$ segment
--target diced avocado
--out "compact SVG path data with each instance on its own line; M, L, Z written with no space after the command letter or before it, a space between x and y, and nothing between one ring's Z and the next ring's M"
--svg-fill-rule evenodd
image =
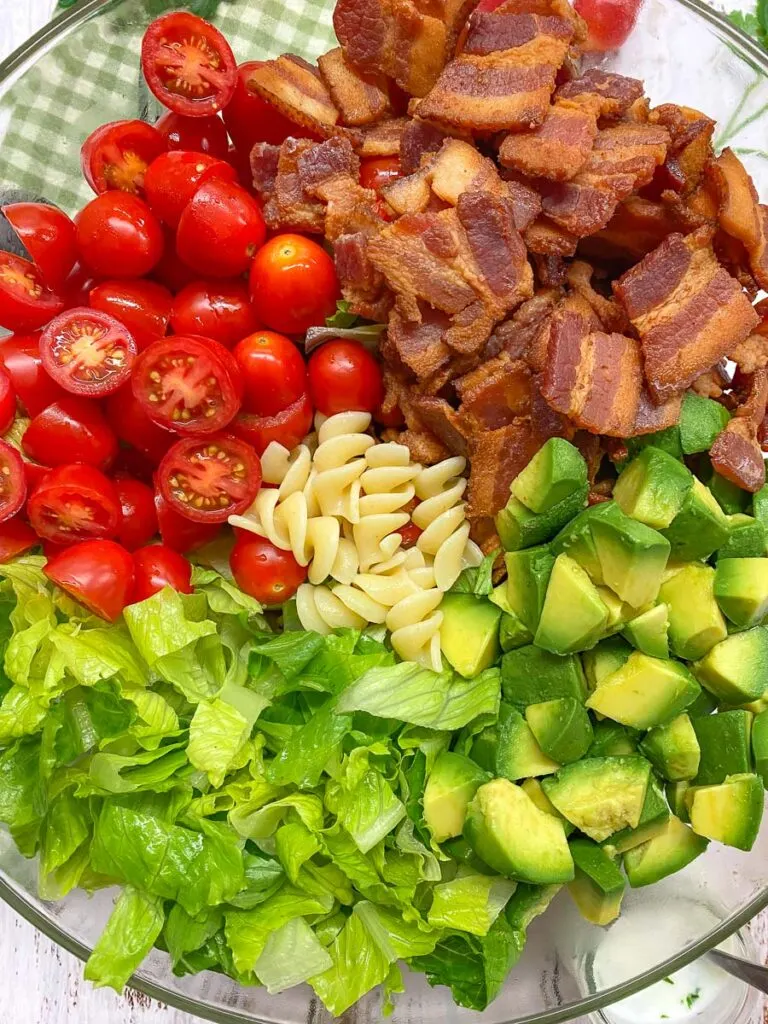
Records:
M571 881L574 876L574 865L562 825L555 818L539 809L520 787L506 779L495 779L479 788L469 807L463 833L479 857L502 875L535 884L551 884Z
M678 818L672 815L662 832L647 842L624 854L624 865L630 885L635 888L655 883L683 869L707 849L708 841L695 833Z
M689 819L686 799L686 795L691 786L690 782L685 781L683 782L669 783L665 789L666 795L672 813L685 823L689 823Z
M641 652L653 657L664 659L669 658L669 644L668 640L669 618L667 605L663 601L628 622L623 629L623 636Z
M560 697L572 697L583 701L586 695L586 682L580 659L577 655L558 656L533 645L528 645L507 653L501 659L501 679L504 698L514 704L524 706Z
M722 702L733 705L741 705L761 698L767 689L768 671L768 628L759 626L747 631L731 635L711 649L706 656L693 666L698 681Z
M625 664L632 653L632 647L620 637L614 636L600 642L597 646L583 654L582 660L589 690L595 690L606 678Z
M726 625L714 596L715 569L701 564L690 564L681 569L674 577L663 584L660 591L660 599L667 604L669 611L669 639L672 652L679 657L688 660L700 659L716 644L725 639L727 635Z
M480 785L490 780L490 775L469 758L457 753L444 751L437 758L427 781L423 797L424 819L435 841L439 843L449 838L461 835L468 805Z
M574 826L561 815L554 806L544 792L544 791L538 778L530 778L525 780L521 783L521 787L539 809L553 816L559 820L563 826L566 836L569 836L574 830Z
M618 917L626 884L621 870L602 848L588 839L579 838L571 840L570 847L576 870L576 876L573 882L568 883L568 889L582 916L591 923L602 926L608 925Z
M656 529L668 527L681 510L685 498L693 483L693 476L686 466L675 458L662 450L648 446L622 471L613 489L614 500L626 515Z
M637 753L637 743L635 731L609 720L595 722L593 729L594 739L586 755L590 758L621 755L629 755Z
M689 391L684 395L679 423L680 441L683 454L689 455L701 452L708 452L717 436L727 425L730 419L730 414L724 406L713 400L698 395L694 392Z
M602 572L603 580L621 599L634 607L640 607L656 601L670 550L669 542L658 532L624 514L616 504L607 504L606 508L612 511L592 520L591 527Z
M716 698L705 689L701 689L699 696L696 699L686 710L691 719L711 715L718 707L718 702Z
M677 458L682 458L683 453L678 425L653 433L626 439L625 443L631 458L637 456L648 446L652 446L662 450Z
M549 580L544 603L534 641L536 645L555 654L564 655L587 649L597 642L608 620L608 611L586 571L567 555L561 554L556 559Z
M693 486L687 495L680 511L669 527L661 531L671 544L671 559L682 561L694 561L709 558L711 554L725 543L729 534L729 522L716 500L706 486L694 477Z
M608 586L600 585L595 588L608 613L608 617L603 632L603 638L609 637L620 631L626 623L637 616L637 609L622 601Z
M521 551L509 552L504 556L507 570L507 597L513 612L533 634L536 631L544 601L549 580L555 561L554 557L546 546L538 546Z
M768 482L758 492L753 495L752 512L753 516L768 529Z
M658 834L664 829L668 820L670 813L665 797L660 785L655 776L651 773L639 822L636 828L625 828L609 837L602 845L610 855L619 855L644 843Z
M739 774L729 776L719 785L695 787L689 792L689 811L692 828L698 834L744 851L751 850L758 835L763 815L764 795L762 780L756 774Z
M593 731L589 716L582 702L572 698L565 697L526 706L525 714L526 720L539 746L547 755L560 764L565 764L579 759L584 756L592 741Z
M498 722L482 731L475 740L471 752L472 759L495 775L514 780L550 774L557 770L558 764L542 751L522 714L508 704L501 703Z
M563 553L567 554L586 570L595 584L599 585L603 583L602 571L591 530L591 523L609 513L614 504L608 502L591 506L585 509L576 516L555 536L550 545L552 553L556 556Z
M587 485L570 495L546 511L540 514L531 511L513 495L509 499L506 506L495 516L495 526L503 547L505 551L516 551L542 544L550 539L583 509L587 501L588 489Z
M558 811L580 830L597 842L601 842L623 828L636 828L640 820L650 777L650 763L643 758L634 755L585 759L563 767L555 775L542 780L542 788Z
M443 597L440 607L443 617L440 633L440 650L454 669L465 678L473 678L485 669L496 663L501 653L499 641L499 625L502 613L496 605L487 599L470 594L446 593Z
M488 875L496 875L495 871L478 857L468 842L462 835L444 842L442 847L445 852L456 861L471 868L473 872Z
M694 780L694 785L703 786L722 783L730 775L752 772L751 739L753 716L749 711L733 710L691 720L700 748L700 759L699 770Z
M638 747L640 752L649 759L654 767L663 778L671 782L694 779L698 773L701 753L696 733L688 714L683 713L672 720L649 731Z
M544 513L575 492L587 487L587 465L579 450L564 438L551 437L539 450L513 481L510 489L512 494L533 512Z
M718 561L714 583L714 595L723 613L737 626L747 629L760 624L768 615L768 558L726 558Z
M632 653L625 664L600 684L587 700L587 706L613 720L637 729L645 730L664 723L682 712L695 700L699 692L699 685L685 666L677 662L653 658L636 651Z
M494 587L488 599L500 609L504 613L514 615L514 610L509 602L506 578L503 582Z
M718 564L721 560L733 558L760 558L768 555L768 534L764 525L752 516L741 514L736 514L728 517L729 525L729 536L727 540L715 554Z
M723 511L728 515L746 512L750 505L751 495L718 473L713 473L709 483L709 488Z
M752 732L752 742L755 770L763 781L764 786L768 789L768 709L755 716Z
M502 613L499 631L500 646L504 653L532 643L534 636L515 614Z
M555 897L562 888L562 884L536 885L520 882L516 890L505 907L505 916L511 928L526 930L535 919L546 911Z

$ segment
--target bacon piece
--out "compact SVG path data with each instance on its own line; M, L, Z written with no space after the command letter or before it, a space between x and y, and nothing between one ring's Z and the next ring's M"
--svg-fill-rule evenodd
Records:
M518 231L522 232L532 225L541 212L541 197L532 186L510 178L502 172L501 177L506 183L508 193L512 203L515 225Z
M563 257L555 255L549 255L531 254L536 285L542 288L554 289L563 287L566 283L567 279L568 265Z
M550 315L543 320L537 333L532 339L526 354L527 361L532 370L538 374L543 373L547 366L553 335L557 344L564 343L570 339L572 344L576 344L578 339L600 329L602 325L589 304L578 294L572 293L560 302Z
M470 461L471 469L468 492L469 500L468 517L475 518L493 516L504 507L509 497L509 488L514 479L530 460L541 443L532 434L529 422L515 423L492 430L485 430L473 436L470 445Z
M387 340L394 350L401 364L419 379L428 378L446 365L451 357L451 351L443 339L450 325L449 317L444 313L429 306L425 303L420 303L418 308L420 319L405 320L396 309L392 311L388 323Z
M386 287L382 276L373 266L368 258L367 247L368 238L364 231L338 235L334 244L334 261L343 297L350 305L350 311L355 314L379 322L385 321L393 303L393 297Z
M291 121L322 137L328 137L336 132L339 115L329 92L315 67L296 55L288 54L262 63L252 71L248 81L249 87Z
M346 60L340 46L318 58L318 65L321 76L340 115L340 120L344 125L353 126L366 125L383 119L391 110L386 79L380 75L366 73L355 69Z
M400 157L401 171L403 175L411 175L419 169L424 158L437 153L446 139L450 137L442 128L419 118L412 118L408 123L402 134L400 150Z
M685 213L666 202L656 201L633 195L618 206L611 219L604 229L581 242L580 252L601 259L621 259L636 262L660 245L667 236L676 232L686 232L702 225L704 219L692 216L687 224L684 219Z
M451 407L445 399L433 396L413 395L411 399L411 405L423 426L440 441L451 454L463 456L467 455L468 432L458 412Z
M540 216L523 231L523 235L527 248L533 253L543 255L550 255L566 257L574 255L578 244L578 239L544 216Z
M410 451L412 460L423 465L432 465L450 457L450 452L435 435L426 430L418 430L408 429L395 437L399 443L407 445Z
M671 137L667 161L673 161L682 178L681 192L686 195L693 191L699 184L706 166L712 155L712 141L715 125L714 121L693 108L671 104L663 104L650 112L649 119L651 123L661 125L669 131Z
M526 357L530 347L541 328L559 301L561 293L552 289L545 289L538 292L531 298L525 301L513 314L511 318L500 323L494 330L484 350L483 355L485 359L491 359L504 351L514 359Z
M511 424L516 419L527 414L530 408L530 369L523 359L514 359L506 353L502 353L455 381L455 388L461 402L459 413L469 425L472 433L482 430L494 429Z
M646 376L653 398L660 403L683 389L746 338L759 319L737 282L719 266L705 232L684 236L673 234L614 284L614 291L641 338Z
M726 148L713 163L714 179L720 197L719 218L720 226L728 235L742 243L747 254L749 267L753 277L762 288L768 287L768 208L759 204L753 181L741 162L730 148Z
M747 338L728 353L728 358L734 361L742 373L751 374L764 367L768 366L768 335L757 332L750 334Z
M313 233L323 233L325 221L325 206L305 191L299 176L299 159L304 152L315 145L311 140L288 138L278 147L259 142L254 146L251 156L251 166L255 188L263 202L263 214L268 227L273 230L294 230Z
M568 100L585 106L595 106L599 117L607 119L619 118L637 101L643 97L643 81L592 67L582 75L560 86L555 94L556 100Z
M567 269L567 276L570 287L588 303L598 318L603 328L610 332L625 333L631 328L625 311L614 297L606 297L594 289L592 282L595 271L591 264L581 260L574 260Z
M660 404L656 404L650 394L647 387L643 386L640 396L634 427L627 435L629 437L652 433L674 426L679 422L683 396L682 392L675 395Z
M734 415L724 430L717 437L710 451L710 457L714 469L735 485L751 493L757 493L766 483L766 468L762 455L759 437L766 414L766 406L768 402L768 371L761 369L753 374L749 394L745 402L737 408Z
M359 185L360 161L347 138L337 137L304 148L297 160L299 180L305 195L318 199L325 204L325 216L324 231L327 240L333 243L340 235L355 232L362 232L368 235L377 234L384 223L378 212L376 193Z
M410 122L408 118L393 118L358 128L351 128L346 131L358 156L365 157L395 156L400 153L401 141L407 126Z

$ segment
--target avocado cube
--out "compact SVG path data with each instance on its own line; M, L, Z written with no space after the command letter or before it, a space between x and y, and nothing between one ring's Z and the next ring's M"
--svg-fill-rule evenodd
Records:
M504 653L532 643L533 635L514 613L510 614L504 613L501 618L499 633L500 646Z
M555 807L564 817L596 842L601 842L623 828L636 828L640 821L650 777L650 763L643 758L634 755L585 759L563 767L554 775L542 780L542 788Z
M750 712L738 709L691 720L700 747L700 760L699 769L693 783L698 786L720 784L730 775L752 772L751 739L753 716Z
M689 455L701 452L708 452L717 436L724 430L730 419L730 414L724 406L713 400L698 395L692 391L687 391L683 399L679 424L680 442L683 454Z
M758 492L753 495L752 508L752 515L768 529L768 482Z
M600 642L596 647L583 653L582 659L588 687L590 691L596 689L606 678L625 664L632 653L632 647L624 640L616 635Z
M569 843L576 870L576 876L573 882L568 883L568 890L583 917L592 924L606 926L616 919L619 915L626 884L621 870L601 847L587 839L574 839Z
M693 484L684 501L681 510L670 525L661 532L671 545L671 558L680 561L695 561L708 558L725 543L729 535L729 522L715 498L704 484L694 477Z
M668 527L680 511L686 496L693 484L693 476L686 466L675 458L662 450L649 446L623 469L613 489L614 500L626 515L656 529Z
M671 782L691 780L698 774L701 754L696 732L688 715L684 713L665 724L656 727L649 731L638 747L640 752L649 759L654 767L663 778Z
M495 871L478 857L468 842L462 835L458 837L447 841L442 846L443 850L452 858L461 864L465 865L475 873L490 875L496 875Z
M678 818L672 815L662 832L647 842L624 854L624 865L630 885L635 888L655 883L683 869L706 850L708 841L695 833Z
M718 707L718 702L716 698L705 689L702 689L696 700L685 710L691 719L708 716L712 714Z
M589 716L582 702L569 697L565 697L526 706L525 718L540 748L558 764L566 764L578 760L585 755L592 741L593 731Z
M728 776L724 782L716 785L693 788L689 793L689 810L692 828L698 834L744 851L751 851L759 833L764 807L764 793L762 781L757 775L749 773Z
M727 627L714 596L715 570L709 566L698 564L690 564L681 569L675 576L663 584L660 590L660 598L669 608L669 639L672 652L678 657L692 661L703 657L711 648L727 637Z
M507 596L512 611L532 633L536 631L544 602L549 579L556 560L547 546L539 546L520 551L509 552L504 556L507 572Z
M513 496L535 513L544 513L574 493L587 487L587 465L579 450L564 438L551 437L539 450L513 481L510 489Z
M590 648L598 641L608 621L608 611L586 571L566 554L557 555L550 577L534 641L536 645L555 654L566 655Z
M505 907L505 917L512 928L525 931L535 919L546 911L555 897L562 888L562 884L536 885L520 882L515 892Z
M499 625L502 613L496 605L487 599L470 594L446 593L440 605L443 621L440 630L440 646L443 654L454 669L465 678L473 678L485 669L495 664L501 653L499 638Z
M617 505L609 504L605 507L611 511L592 521L591 528L602 572L603 580L622 600L637 608L656 601L670 551L670 544L659 532L625 515Z
M603 638L609 637L620 631L626 623L637 615L637 610L624 602L608 587L600 585L595 588L608 613L608 617L603 632Z
M718 561L714 583L714 595L721 610L728 619L738 627L746 629L759 625L768 615L768 558L729 558Z
M669 642L668 638L669 624L669 612L666 604L662 602L627 622L623 630L623 636L641 652L653 657L664 659L669 658Z
M540 781L536 778L529 778L521 782L521 787L524 791L540 810L553 816L560 821L567 837L574 831L574 826L564 818L560 814L545 794Z
M691 787L691 783L687 781L682 782L670 783L665 787L666 796L672 813L685 823L689 823L689 818L686 797L687 792Z
M514 610L510 604L507 589L507 584L506 579L493 588L488 598L495 605L504 613L514 615Z
M583 509L587 499L588 490L587 485L570 495L543 513L539 514L531 511L513 495L509 499L506 506L495 516L495 526L503 547L505 551L515 551L539 545L549 540Z
M652 773L651 773L644 803L639 822L636 828L626 828L609 837L601 846L611 855L619 855L644 843L661 832L665 827L670 815L670 811L660 785Z
M519 786L506 779L496 779L481 786L470 804L464 828L464 835L479 857L502 875L532 884L551 884L571 881L574 876L574 865L562 825L556 818L540 810Z
M718 564L722 559L739 558L760 558L768 555L768 535L765 525L751 516L743 514L736 514L728 517L730 534L728 538L715 554Z
M604 720L595 723L593 727L593 741L588 750L586 756L590 758L621 755L629 755L637 753L637 740L635 731L609 720Z
M631 458L640 454L646 447L651 446L664 451L676 458L682 458L683 454L679 429L677 425L653 433L625 439L625 444Z
M760 699L767 689L768 671L768 627L757 626L747 631L731 635L711 649L708 654L693 666L696 677L719 701L733 705L739 705Z
M440 843L449 838L461 835L468 804L481 784L490 780L490 776L469 758L457 753L444 751L437 758L428 778L423 796L424 819L435 841Z
M471 758L481 766L494 774L514 781L519 779L539 776L553 773L560 766L542 751L522 714L508 704L501 703L498 722L482 731L474 741L471 752Z
M709 488L726 516L745 512L750 507L751 495L715 471L709 481Z
M613 502L603 502L584 509L569 522L553 539L549 545L554 556L565 553L571 557L587 571L595 584L599 585L603 583L602 572L591 528L591 522L608 514L613 507Z
M762 778L764 786L768 789L768 709L758 714L754 719L752 733L752 744L756 773Z
M501 661L501 681L504 698L514 704L523 706L561 697L571 697L583 701L586 695L586 682L580 659L577 655L562 656L553 654L534 645L528 645L504 654Z
M587 707L613 720L636 729L645 730L664 723L684 711L698 696L699 686L685 666L677 662L653 658L639 652L633 652L624 665L603 681L587 700Z

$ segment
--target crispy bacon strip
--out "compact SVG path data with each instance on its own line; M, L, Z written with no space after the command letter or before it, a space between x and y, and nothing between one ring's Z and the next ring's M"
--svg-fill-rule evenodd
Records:
M522 231L527 248L533 253L548 256L560 256L565 257L574 255L578 244L578 238L563 229L545 216L540 216Z
M768 371L763 368L753 374L749 395L745 402L739 406L724 431L719 434L709 452L714 470L737 486L754 494L763 487L766 481L766 469L761 450L759 436L766 413L766 406L768 402Z
M666 201L651 200L637 195L632 195L619 205L606 227L582 242L580 252L601 259L619 259L635 263L660 245L668 235L677 232L685 233L702 225L705 219L677 207Z
M768 207L759 204L753 181L741 162L730 148L726 148L713 163L714 177L720 200L719 221L722 228L728 235L742 243L747 254L749 267L754 278L762 288L768 287Z
M559 302L550 315L541 322L539 329L532 339L525 355L529 365L535 373L542 374L546 369L549 358L549 352L553 336L558 339L571 339L575 345L575 340L601 329L602 325L591 306L578 293L572 293Z
M610 332L626 333L630 327L626 312L613 296L609 298L596 291L592 283L594 272L592 265L581 260L575 260L568 266L567 277L570 287L588 303L600 321L603 328Z
M728 353L728 357L735 362L741 372L745 374L751 374L764 367L768 366L768 335L761 333L759 330L749 335L745 340Z
M340 115L341 122L348 126L362 126L381 120L388 115L391 109L386 79L380 75L366 73L355 69L347 62L341 49L337 47L319 58L318 65L321 76Z
M459 413L469 425L472 433L482 430L491 430L506 426L528 413L530 409L530 369L523 359L515 359L503 352L494 358L482 364L474 370L455 381L455 387L461 402Z
M674 104L664 104L650 112L649 119L651 123L661 125L669 131L671 139L666 164L673 173L679 173L681 184L680 191L685 195L689 194L699 185L706 166L712 155L712 141L715 125L714 121L695 109Z
M351 128L347 130L347 135L350 139L356 152L362 157L396 156L400 153L402 139L407 126L411 122L406 118L392 118L359 128Z
M513 359L526 358L529 349L544 323L552 312L560 299L560 291L553 289L542 289L531 298L522 303L509 319L502 322L494 330L486 346L483 354L486 359L491 359L503 352L508 353Z
M436 154L440 149L445 139L451 137L442 128L419 118L414 118L409 120L401 138L400 155L401 171L403 175L410 175L419 170L424 158Z
M279 147L257 142L251 153L251 167L255 189L263 202L263 212L266 223L273 230L295 230L312 233L323 233L325 221L325 205L305 191L299 175L299 157L315 144L309 140L289 138Z
M411 400L412 407L421 422L445 447L451 454L465 456L469 453L467 448L469 433L459 413L450 406L444 398L414 394Z
M293 122L322 137L328 137L336 132L339 115L329 92L315 67L296 55L289 54L262 63L252 71L248 81L249 87Z
M523 232L533 224L541 212L541 198L537 191L529 184L517 180L502 172L501 176L506 182L508 193L512 203L515 223L518 230Z
M596 68L591 68L582 75L560 86L556 93L556 99L580 104L584 108L597 108L597 115L604 119L615 119L623 116L630 107L643 97L644 88L642 81Z
M528 422L522 421L491 430L485 430L473 435L469 448L471 469L468 492L469 498L468 515L473 518L495 515L508 501L510 484L529 461L541 443L535 438Z
M421 302L418 308L420 320L405 320L396 309L392 311L388 322L387 341L392 348L400 364L420 380L429 378L445 366L451 359L451 351L443 339L450 325L450 319L446 314Z

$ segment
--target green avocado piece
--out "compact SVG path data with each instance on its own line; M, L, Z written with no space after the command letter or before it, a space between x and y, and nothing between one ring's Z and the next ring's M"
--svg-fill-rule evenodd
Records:
M626 515L656 529L668 527L681 510L685 498L693 483L693 476L686 466L675 458L662 450L650 446L645 449L623 469L613 489L614 500Z
M520 551L509 552L504 556L507 572L507 597L512 610L518 618L532 633L536 631L544 602L548 584L555 560L548 547L540 546Z
M576 827L598 843L624 828L636 828L640 820L650 777L650 763L637 755L585 759L563 767L554 775L542 780L542 788L557 810Z
M516 615L509 601L506 578L504 581L493 588L488 598L491 602L497 606L503 613L507 614Z
M746 629L759 625L768 615L768 558L730 558L718 560L714 583L714 595L723 614L738 627Z
M566 764L578 760L585 755L592 741L593 731L589 716L582 702L570 697L565 697L526 706L525 718L540 748L558 764Z
M626 439L625 442L629 455L633 458L642 452L646 447L651 446L660 449L677 458L682 458L683 454L679 429L676 425L653 433Z
M554 556L565 553L571 557L587 571L595 585L603 584L602 572L591 528L592 522L610 513L613 503L604 502L586 508L573 518L553 539L549 545Z
M626 664L633 650L629 643L620 637L614 636L602 641L590 650L583 653L582 660L589 690L595 690L610 675Z
M620 755L629 755L637 753L637 741L635 731L624 726L606 719L595 723L593 727L593 741L586 754L589 758Z
M746 773L728 776L724 782L717 785L692 788L688 795L690 820L693 830L698 834L744 851L751 851L759 833L764 807L764 793L762 781L756 774Z
M659 597L669 608L669 639L672 652L680 658L692 661L701 658L715 645L727 637L727 627L714 596L715 570L709 566L698 564L689 564L661 586Z
M582 702L586 695L586 682L580 659L577 655L562 656L553 654L534 645L528 645L504 654L501 661L501 681L504 698L514 704L524 706L560 697L573 697Z
M533 635L516 615L504 613L501 619L499 630L500 647L504 653L532 643Z
M495 516L495 526L503 547L505 551L515 551L539 545L549 540L583 509L586 503L589 488L585 484L584 487L570 495L543 513L539 514L531 511L513 495L502 510Z
M768 534L764 525L752 516L741 514L736 514L728 517L729 525L729 537L714 555L718 563L722 560L734 558L760 558L768 555Z
M691 783L687 781L670 783L665 788L666 796L672 813L685 823L689 823L689 819L686 798L686 794L691 787Z
M609 587L599 584L595 589L608 612L608 617L603 632L603 638L609 637L620 631L627 623L637 616L638 610L623 602Z
M764 786L768 789L768 709L759 713L754 719L752 733L752 744L756 773L762 778Z
M492 777L469 758L457 753L444 751L437 758L427 780L423 799L424 819L435 841L440 843L449 838L461 835L468 804L481 784L488 781Z
M518 785L506 779L496 779L481 786L470 803L464 828L464 835L479 857L502 875L535 884L551 884L571 881L574 876L574 865L562 825L552 816L540 810Z
M730 414L724 406L713 400L698 395L694 392L689 391L684 394L679 423L680 441L682 453L688 455L709 451L717 436L727 425L730 419Z
M718 702L714 696L705 689L701 689L700 695L697 698L686 710L691 719L711 715L718 707Z
M694 785L701 786L722 783L728 775L748 773L752 772L751 737L754 717L750 712L738 709L704 717L691 719L700 750L700 762L698 772L694 779Z
M586 571L566 554L557 555L550 577L534 641L536 645L555 654L564 655L588 649L598 641L608 621L608 611Z
M538 778L529 778L521 782L521 787L524 791L539 809L553 816L560 821L567 837L574 831L574 826L561 815L554 806L544 792L544 791Z
M662 724L686 709L698 697L699 685L685 666L677 662L653 658L639 652L633 652L624 665L603 681L587 700L587 706L606 717L636 729L646 730Z
M625 626L622 632L624 637L640 651L650 656L663 659L669 658L669 643L668 639L669 621L669 613L667 605L663 601L629 621Z
M695 833L678 818L671 815L663 831L647 842L624 854L624 865L630 885L635 888L655 883L683 869L706 850L708 841Z
M606 926L616 919L619 915L626 884L624 876L617 865L600 846L587 839L578 838L570 841L570 847L576 870L576 876L573 882L568 883L568 890L583 917L592 924Z
M592 521L591 528L602 572L603 580L621 599L637 609L656 601L670 551L669 542L657 531L625 515L616 504L610 503L605 506L611 511Z
M693 484L684 501L680 511L669 527L661 531L671 546L671 558L680 561L695 561L708 558L727 541L729 534L729 522L715 498L704 484L694 477Z
M768 482L758 492L753 495L752 508L752 515L768 529Z
M535 919L546 911L555 897L561 890L563 884L536 885L520 882L516 890L505 907L505 916L510 926L515 929L526 930Z
M496 605L487 599L470 594L446 593L440 605L443 621L440 630L440 648L447 660L458 673L466 678L472 678L496 663L501 653L499 638L499 625L502 613Z
M739 705L760 699L767 689L768 671L768 627L757 626L745 632L733 634L715 646L700 660L693 667L697 679L721 702L733 705Z
M494 775L514 780L551 774L560 766L542 751L522 714L507 703L501 703L498 722L486 728L476 737L471 750L471 758Z
M699 769L701 753L695 729L688 714L683 713L669 722L651 729L640 743L639 748L640 752L649 759L656 770L663 778L671 782L695 779Z
M709 488L726 516L745 512L750 507L751 495L724 477L715 472L709 481Z
M495 871L478 857L468 842L463 836L448 840L442 844L442 849L456 861L467 866L475 873L490 875L496 875Z
M568 441L559 437L551 437L545 443L513 481L510 489L513 496L535 513L544 513L574 493L587 487L587 465L579 450Z
M651 773L643 807L637 827L623 829L608 838L602 845L610 855L619 855L642 844L661 832L667 824L670 813L663 791L655 776Z

